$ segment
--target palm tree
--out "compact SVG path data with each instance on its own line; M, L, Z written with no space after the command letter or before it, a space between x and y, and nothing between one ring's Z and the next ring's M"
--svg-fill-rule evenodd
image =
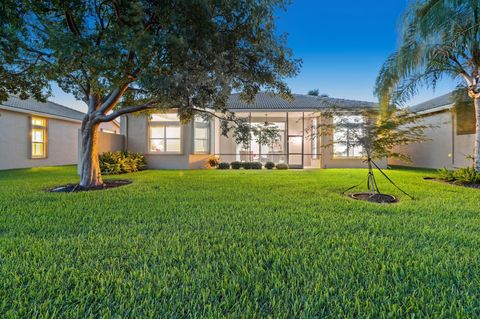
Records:
M475 108L476 128L474 147L474 164L476 171L480 170L480 4L480 0L414 0L409 5L404 15L401 42L399 49L389 57L383 66L378 76L375 91L385 109L394 104L403 104L418 92L419 87L434 87L439 79L446 76L456 79L460 79L469 97L473 99Z

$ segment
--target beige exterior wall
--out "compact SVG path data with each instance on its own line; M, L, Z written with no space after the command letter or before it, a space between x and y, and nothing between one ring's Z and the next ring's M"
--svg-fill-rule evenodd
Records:
M110 151L114 152L115 151L123 151L124 149L124 136L119 134L114 134L110 133L101 132L99 133L98 150L99 154ZM79 131L79 135L80 137L80 133Z
M398 148L397 150L411 157L413 162L409 163L390 158L388 162L391 165L401 165L414 167L431 168L440 168L444 167L449 168L464 167L470 164L465 155L473 155L473 146L474 134L462 135L457 135L455 115L448 109L440 112L426 114L420 124L432 126L424 131L425 136L429 139L425 142L412 144Z
M228 138L221 135L220 128L220 123L218 119L212 120L211 131L211 143L210 150L211 154L202 154L196 155L193 151L194 131L192 122L182 126L182 139L181 154L149 154L148 149L148 117L144 115L129 115L121 119L122 126L120 131L126 136L125 143L125 148L130 151L137 152L145 154L148 168L153 169L199 169L204 168L206 162L213 154L220 155L221 161L231 162L234 161L248 161L248 155L237 155L239 148L230 134ZM332 146L323 148L322 145L326 145L328 137L322 137L318 139L318 159L312 159L312 142L310 138L305 135L303 153L308 155L303 155L304 167L329 168L363 168L367 166L362 158L336 159L332 157ZM303 126L301 122L295 121L292 113L289 117L289 126L290 132L301 131ZM252 121L258 122L265 121L265 112L252 112ZM285 119L280 116L280 111L277 115L270 112L268 116L268 121L284 121ZM311 121L311 116L319 116L314 114L306 112L306 129L307 121ZM286 157L285 155L273 155L275 158L274 162L282 162L281 156ZM386 160L376 163L383 168L387 166ZM238 117L242 117L242 113L236 113ZM291 112L300 114L303 112Z
M48 135L47 154L47 158L43 159L32 159L30 151L31 144L30 129L30 114L0 109L0 169L26 168L30 167L75 164L77 163L77 150L78 146L77 137L77 132L80 127L80 123L78 122L46 117L48 121L47 133ZM42 117L40 114L35 116Z
M122 132L125 132L126 136L125 144L128 151L143 153L147 161L147 167L150 169L203 169L207 161L213 155L215 136L213 121L210 129L211 133L210 148L212 154L194 154L194 130L193 123L181 126L182 134L181 154L152 154L148 152L148 117L144 115L129 115L122 119Z

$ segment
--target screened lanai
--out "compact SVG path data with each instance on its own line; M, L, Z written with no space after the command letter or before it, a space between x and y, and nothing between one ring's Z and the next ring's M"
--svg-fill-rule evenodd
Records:
M234 161L247 162L263 162L286 163L292 168L321 167L320 159L321 157L321 151L320 140L315 132L318 124L320 114L313 112L283 112L279 111L267 112L258 111L254 112L237 112L236 116L247 120L253 126L262 126L266 125L273 126L278 130L279 136L278 140L267 144L262 145L253 135L249 145L237 144L234 138L230 137L219 136L215 155L219 157L221 161L230 162Z
M347 167L362 166L362 149L348 142L348 133L333 132L332 136L318 136L317 131L322 121L333 121L322 116L322 112L335 108L349 110L359 110L378 107L375 103L360 101L332 98L325 96L318 97L298 94L294 94L291 99L285 99L280 96L262 92L257 94L254 101L246 102L237 94L232 94L228 102L228 108L235 113L237 117L243 118L253 126L271 125L277 127L280 137L277 141L263 145L258 142L258 138L253 137L248 145L238 144L232 136L227 137L221 136L219 128L214 129L217 133L215 140L215 155L219 157L221 161L228 162L238 161L243 162L263 162L286 163L292 168Z

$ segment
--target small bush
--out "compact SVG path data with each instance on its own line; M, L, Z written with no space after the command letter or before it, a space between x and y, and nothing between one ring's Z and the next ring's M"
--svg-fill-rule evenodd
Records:
M461 183L476 183L480 182L480 173L476 171L473 167L467 167L465 168L461 168L457 170L453 173L455 180Z
M250 164L252 169L262 169L263 166L261 162L251 162Z
M275 168L275 164L272 162L268 162L264 165L266 169L271 169Z
M454 173L454 171L450 170L447 169L447 168L443 168L438 170L439 176L439 178L443 180L448 181L450 182L455 180Z
M449 170L445 168L438 170L439 178L446 181L451 182L466 184L471 184L480 183L480 172L478 172L472 167L467 167L454 170Z
M285 163L278 163L277 165L276 163L276 168L280 170L287 170L289 169L289 165Z
M262 169L262 164L259 162L244 162L243 164L242 162L242 167L245 169Z
M221 162L220 164L219 162L218 169L230 169L230 164L226 162Z
M105 152L99 156L100 165L100 169L103 174L110 175L128 173L134 172L142 170L146 167L146 162L145 158L143 154L137 153L117 151L118 152Z
M246 169L251 169L251 163L253 162L243 162L242 165L243 168Z
M218 158L216 157L211 157L207 160L206 167L209 168L215 168L219 166L220 162Z
M240 169L242 167L242 163L238 161L235 161L231 163L231 168L234 169Z

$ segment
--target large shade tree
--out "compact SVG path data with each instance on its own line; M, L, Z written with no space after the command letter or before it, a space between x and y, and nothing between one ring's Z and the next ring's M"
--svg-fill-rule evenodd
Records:
M176 108L182 122L188 122L195 114L220 113L223 121L231 123L222 125L225 130L233 127L238 134L248 135L242 121L226 111L226 102L232 90L242 92L245 99L251 99L261 89L282 94L287 97L290 93L283 79L297 74L299 61L293 59L290 51L285 45L285 37L275 34L275 11L285 7L286 0L239 0L235 1L213 0L72 0L58 1L6 0L0 4L1 23L0 58L0 99L5 99L10 92L39 99L46 98L52 81L87 104L88 109L81 126L82 142L82 165L80 185L86 188L102 184L97 152L98 126L128 113Z
M422 86L435 87L438 80L445 76L458 79L474 103L476 122L476 130L474 146L474 163L476 170L480 170L480 23L480 0L416 0L411 2L403 18L403 29L400 47L384 64L378 77L375 91L385 109L394 104L402 104L409 100Z

